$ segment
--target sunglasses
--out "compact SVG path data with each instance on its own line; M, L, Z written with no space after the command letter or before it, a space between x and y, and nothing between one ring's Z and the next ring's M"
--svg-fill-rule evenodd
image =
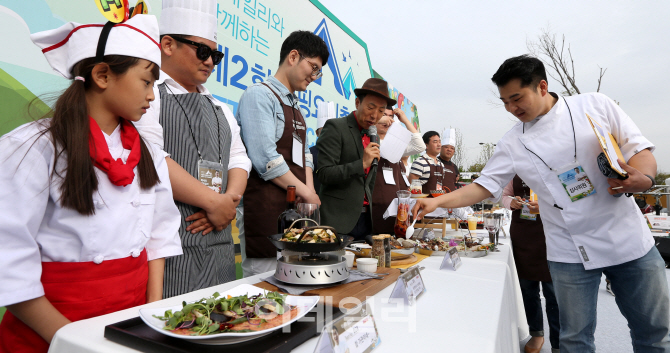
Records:
M204 44L182 38L175 36L172 38L179 42L196 46L196 57L200 60L205 61L211 56L214 65L218 65L224 57L224 53L217 50L213 50L208 46Z

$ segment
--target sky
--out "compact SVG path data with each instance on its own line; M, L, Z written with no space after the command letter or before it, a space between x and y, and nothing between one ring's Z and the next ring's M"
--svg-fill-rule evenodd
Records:
M657 147L654 153L660 170L670 172L670 115L668 111L670 67L670 1L611 1L598 0L584 1L508 0L504 1L366 0L319 0L328 9L367 44L373 68L418 107L421 132L432 130L440 132L447 126L461 129L468 163L473 164L481 150L479 143L496 143L518 120L504 110L490 78L505 59L527 53L526 40L536 40L543 30L548 28L560 38L564 35L570 46L575 64L576 83L582 93L597 91L599 67L607 68L599 91L620 103L620 107L632 118L644 135ZM549 91L563 92L559 83L549 77Z

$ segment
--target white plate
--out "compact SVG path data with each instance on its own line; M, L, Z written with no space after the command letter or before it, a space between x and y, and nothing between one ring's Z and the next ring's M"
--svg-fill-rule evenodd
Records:
M428 194L411 194L411 198L424 198L430 195Z
M188 340L196 341L200 344L215 344L219 345L240 343L241 342L254 339L261 337L290 324L298 320L307 314L318 302L320 296L294 296L288 295L285 303L298 306L300 312L291 320L286 322L281 325L258 332L244 332L240 333L232 332L228 332L209 335L195 336L179 335L163 329L166 323L152 315L163 316L166 310L172 309L173 313L180 310L184 307L180 305L175 306L158 308L143 308L139 310L139 316L148 326L156 331L171 337ZM268 292L267 290L248 284L243 284L224 292L220 292L221 296L238 296L246 294L251 296ZM190 303L202 299L202 297L195 297L185 302Z
M415 248L413 247L411 248L393 249L390 250L392 251L390 252L404 255L408 255L411 254L415 252Z

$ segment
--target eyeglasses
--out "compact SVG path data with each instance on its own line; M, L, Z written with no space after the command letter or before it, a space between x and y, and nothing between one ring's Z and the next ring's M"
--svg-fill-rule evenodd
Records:
M321 69L315 64L311 62L305 57L301 54L300 53L300 57L306 61L307 63L311 65L312 69L311 77L312 76L314 76L316 80L317 79L321 78L323 74Z
M192 45L197 47L196 52L196 56L199 60L206 61L211 55L212 61L214 65L218 65L224 57L224 53L217 50L213 50L208 46L204 44L182 38L175 36L172 38L179 42Z

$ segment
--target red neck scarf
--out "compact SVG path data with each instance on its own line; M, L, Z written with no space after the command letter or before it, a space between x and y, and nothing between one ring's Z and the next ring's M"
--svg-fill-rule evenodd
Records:
M107 174L110 181L117 186L126 186L132 183L135 175L133 170L138 163L141 155L140 138L139 134L133 124L125 119L121 119L121 139L123 148L131 151L125 164L123 162L121 158L114 160L109 151L109 148L102 131L97 123L93 118L89 117L90 130L89 141L89 152L94 165Z

